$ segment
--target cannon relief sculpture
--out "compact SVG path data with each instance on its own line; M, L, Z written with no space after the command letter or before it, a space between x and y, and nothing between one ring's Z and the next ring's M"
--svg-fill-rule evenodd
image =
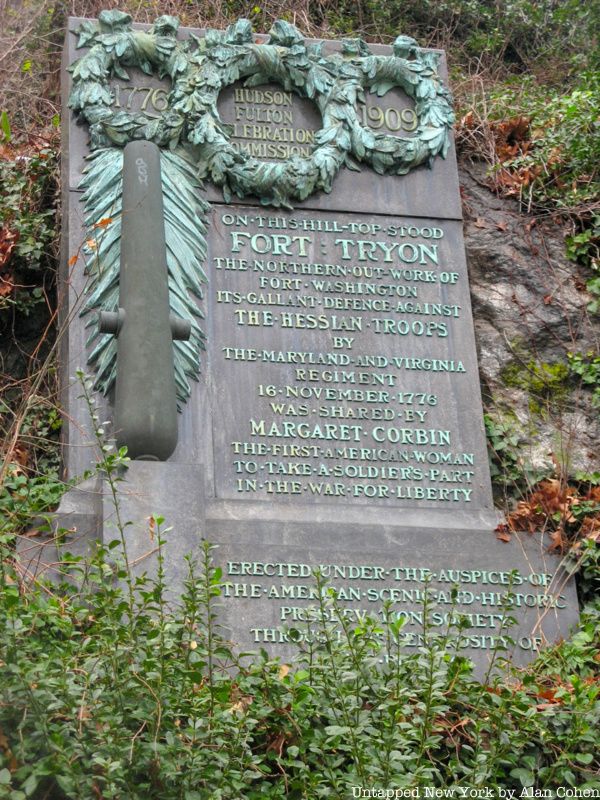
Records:
M153 428L154 408L170 380L153 378L154 358L169 346L164 308L151 332L140 309L134 324L120 297L137 309L135 281L129 281L129 272L135 273L129 242L137 240L132 220L139 218L128 209L128 184L150 174L146 167L125 165L126 181L122 178L123 148L156 148L150 161L163 176L156 184L150 217L145 221L148 236L159 237L160 194L165 215L164 239L151 248L153 258L166 247L169 309L189 327L189 336L179 335L182 323L174 323L174 368L177 402L180 408L190 394L190 380L198 377L203 334L198 323L202 315L196 301L202 297L208 204L202 195L202 181L209 180L222 189L224 198L254 196L264 205L288 208L318 191L329 192L341 167L358 170L365 163L381 174L402 174L447 153L453 116L449 94L438 75L436 53L422 51L411 38L399 36L391 56L375 56L361 40L345 40L340 52L325 55L318 43L306 43L292 24L277 20L266 42L257 43L249 21L240 20L225 31L207 31L205 37L177 40L178 20L161 16L148 31L134 30L127 14L103 11L97 23L84 23L79 30L79 44L90 50L70 67L73 83L69 104L89 126L92 151L82 185L87 225L92 231L108 217L112 226L87 249L90 287L84 311L103 311L99 327L96 314L90 320L90 362L96 370L97 385L106 394L116 382L116 429L134 457L151 456L138 429ZM216 104L221 90L241 79L249 87L274 82L315 104L324 120L309 157L294 155L281 163L266 162L234 149L228 125L221 120ZM172 79L164 111L157 117L115 107L111 78L127 79L129 66ZM405 138L373 131L364 124L365 91L382 96L396 86L415 102L415 134ZM145 385L148 396L139 408L140 422L133 422L139 389L123 388ZM173 428L171 400L164 405L164 430ZM147 258L149 285L153 285L159 269ZM142 346L141 324L148 326L148 347ZM156 446L164 459L171 445ZM117 335L118 348L110 334Z
M117 312L100 312L99 331L117 337L117 356L114 410L114 427L118 446L126 445L131 459L166 460L173 452L177 443L177 403L172 340L188 341L191 333L191 323L170 313L160 161L160 151L155 144L144 140L128 143L124 150L119 289L119 307Z

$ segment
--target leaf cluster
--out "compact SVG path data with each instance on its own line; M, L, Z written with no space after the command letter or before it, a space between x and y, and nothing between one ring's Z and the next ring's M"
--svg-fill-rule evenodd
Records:
M488 118L496 125L499 162L499 182L507 181L506 191L518 196L527 203L537 205L553 204L557 209L569 210L588 205L597 199L599 186L598 159L600 152L598 141L598 116L600 112L600 80L595 72L580 73L577 83L566 91L540 85L531 77L511 80L494 88L489 95ZM526 124L504 133L502 126L519 119ZM510 174L515 178L511 187L509 179Z
M44 300L45 286L54 263L55 230L54 225L55 210L53 206L57 165L56 151L46 143L38 144L14 145L10 143L10 133L4 135L6 143L0 146L0 183L2 198L0 205L0 317L5 321L13 310L27 316Z
M593 298L587 309L597 314L600 293L599 260L600 226L597 203L600 192L600 135L598 118L600 114L600 82L597 71L583 71L566 87L541 83L532 75L501 81L485 88L459 121L458 136L463 153L485 158L490 166L489 186L502 195L516 198L524 210L540 215L552 215L569 223L571 230L566 239L567 257L591 270L587 287Z
M381 788L457 787L600 788L598 755L600 712L597 641L593 637L599 611L589 610L577 635L525 670L488 673L482 683L473 678L471 664L452 647L462 630L460 622L440 634L425 625L422 647L404 651L402 623L390 613L386 621L364 620L358 627L330 625L337 601L316 575L321 599L317 638L289 633L300 640L294 665L281 664L263 652L239 660L222 637L217 620L221 573L211 565L209 544L204 546L200 565L191 563L180 607L167 606L161 556L157 578L136 577L134 594L128 595L114 579L125 574L118 539L101 548L91 561L83 562L64 552L63 575L79 579L57 588L21 586L4 537L0 603L2 681L0 685L0 796L16 800L31 798L113 798L176 799L286 797L294 798L347 797L353 785ZM160 517L151 521L161 551L165 534Z
M69 67L74 79L69 104L90 126L91 149L124 144L138 138L150 139L162 147L187 149L191 159L198 164L198 175L222 187L225 198L255 196L265 205L291 208L293 201L303 200L316 191L330 192L335 176L344 164L355 170L364 161L381 174L405 174L411 169L448 155L449 129L454 119L449 94L437 72L438 54L422 52L411 38L399 35L393 45L394 56L375 56L360 38L342 43L341 54L324 55L321 46L307 43L292 24L280 19L272 25L267 42L256 44L250 22L243 18L223 31L208 30L203 38L191 37L179 43L175 37L179 20L160 16L148 32L133 31L129 14L102 11L97 24L85 23L80 29L79 46L90 46L89 51ZM223 123L216 108L219 94L226 87L242 79L250 87L272 81L316 103L324 124L316 135L314 151L307 157L295 156L282 163L263 162L236 149L231 141L231 128ZM109 80L113 76L123 77L126 65L173 80L165 111L157 121L123 111L114 112ZM413 100L419 122L414 137L405 138L372 132L362 126L357 110L368 89L382 95L397 85Z
M374 0L358 0L358 2L340 2L325 7L325 17L336 33L348 33L358 30L382 38L393 36L399 30L420 40L451 51L453 60L465 64L473 58L486 68L501 68L515 72L539 69L543 65L554 64L593 68L598 59L593 43L598 34L600 14L596 0L583 4L573 0L511 0L501 3L484 0L417 0L408 4L395 0L382 4Z

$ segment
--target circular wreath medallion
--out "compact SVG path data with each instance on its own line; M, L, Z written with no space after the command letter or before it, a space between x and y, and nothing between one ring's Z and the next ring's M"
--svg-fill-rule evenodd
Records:
M70 67L74 79L69 104L90 126L91 147L123 146L133 139L148 139L163 147L184 148L198 165L198 175L221 187L227 202L233 196L256 196L265 205L289 207L317 191L330 192L335 177L343 165L356 169L364 162L381 174L404 174L421 164L431 164L436 155L446 156L453 117L450 97L437 72L437 54L423 51L408 37L397 37L391 56L375 56L361 40L346 40L338 53L323 55L320 44L307 44L295 27L283 21L275 22L265 43L256 43L250 22L242 19L224 31L208 31L204 37L177 41L178 22L174 17L161 16L148 31L132 30L130 15L115 11L103 11L97 23L84 23L79 31L78 47L87 46L91 49ZM265 162L237 150L231 139L231 128L219 118L217 103L221 90L242 79L247 87L273 82L315 103L323 120L310 156L293 155L284 162ZM114 77L128 79L127 66L172 80L166 109L157 119L113 107L114 98L108 82ZM397 86L414 102L418 125L412 138L376 133L362 124L358 110L365 101L365 90L381 96Z

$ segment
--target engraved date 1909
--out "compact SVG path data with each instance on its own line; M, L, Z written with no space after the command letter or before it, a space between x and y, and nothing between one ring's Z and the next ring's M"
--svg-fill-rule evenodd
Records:
M114 94L113 107L126 110L142 112L149 116L158 116L168 108L168 91L162 87L158 87L123 85L116 83L112 87ZM362 110L362 121L364 125L376 130L383 128L395 133L401 131L411 132L415 131L418 125L418 119L414 110L410 108L399 109L395 108L382 109L378 106L365 107Z
M418 118L414 109L410 108L405 108L401 109L393 107L384 109L376 105L362 106L362 121L364 125L376 130L385 128L394 133L399 131L414 132L418 126Z

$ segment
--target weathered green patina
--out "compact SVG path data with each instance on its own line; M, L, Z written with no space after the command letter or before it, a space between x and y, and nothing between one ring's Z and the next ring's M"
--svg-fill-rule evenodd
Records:
M160 150L153 142L137 141L128 144L124 150L122 238L120 251L119 312L101 312L99 330L117 337L117 368L113 422L117 444L127 446L130 458L150 460L166 460L175 450L178 437L177 404L172 340L187 340L191 332L191 325L170 312L163 203L161 187Z
M92 231L106 218L113 221L102 230L103 236L94 235L86 256L92 281L84 312L101 308L112 312L117 309L123 148L130 140L152 140L161 150L171 310L192 323L192 338L175 344L177 394L181 403L189 396L189 378L197 378L202 335L198 322L199 312L188 291L202 295L207 202L200 195L200 181L207 179L222 189L225 200L255 196L263 205L288 208L318 191L330 192L337 172L344 166L358 170L361 163L371 166L377 173L402 175L447 153L453 116L450 96L437 71L438 54L421 50L410 37L397 37L391 56L375 56L361 39L343 41L340 51L325 55L319 43L306 43L297 29L286 21L275 22L265 43L256 43L250 22L242 19L224 31L208 30L204 36L177 41L178 19L161 16L148 31L133 30L131 16L118 11L102 11L97 22L85 22L79 30L79 46L90 50L71 66L73 85L69 104L89 126L92 153L83 183L87 226ZM294 156L283 162L264 162L234 149L230 127L222 121L216 107L221 90L242 79L247 87L273 82L315 103L324 122L309 157ZM380 96L397 86L414 101L418 124L414 136L403 137L374 132L364 125L360 114L367 90ZM127 67L172 80L165 110L156 118L114 107L114 95L108 82L114 78L128 79ZM113 341L100 333L95 322L91 322L92 362L96 365L98 386L106 393L114 382L116 349Z
M191 323L191 335L188 341L174 341L175 377L179 405L186 401L190 393L189 379L196 379L199 373L199 357L204 345L204 335L199 325L202 313L194 298L203 299L202 286L206 279L203 267L206 251L206 212L209 204L204 200L192 166L178 154L161 149L160 159L161 165L169 302L172 313ZM84 249L90 279L87 296L82 314L89 314L88 326L91 330L87 343L92 348L89 359L95 370L97 387L106 394L113 386L116 376L117 343L113 337L100 332L95 311L116 312L119 306L119 285L123 200L123 148L101 148L91 154L83 181L87 243Z

